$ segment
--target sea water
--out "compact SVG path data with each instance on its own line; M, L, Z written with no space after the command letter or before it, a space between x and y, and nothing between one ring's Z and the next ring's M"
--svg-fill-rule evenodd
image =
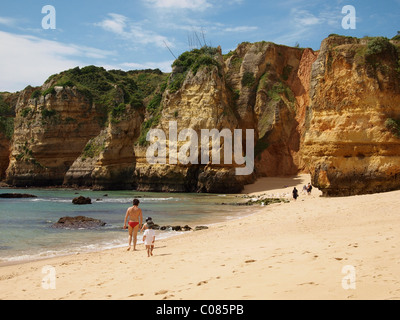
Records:
M0 189L0 193L28 193L37 196L36 198L12 199L0 199L0 264L47 258L57 256L102 250L126 246L128 237L127 230L122 229L127 208L131 206L134 198L139 198L144 220L150 216L155 223L161 226L183 226L188 225L193 228L197 226L217 223L251 214L254 208L233 205L239 201L238 197L233 195L185 194L145 193L129 191L102 191L59 189ZM87 230L68 230L52 228L52 225L64 216L84 216L101 220L107 223L105 227ZM91 205L72 205L72 199L79 196L89 197L93 200ZM157 235L158 239L176 235L181 233L170 231L158 231Z

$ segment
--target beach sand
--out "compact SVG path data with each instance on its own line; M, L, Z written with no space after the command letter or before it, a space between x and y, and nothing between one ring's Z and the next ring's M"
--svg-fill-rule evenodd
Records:
M336 299L400 299L400 191L380 194L340 198L322 198L319 191L314 189L312 196L302 195L302 186L310 181L308 175L291 178L265 178L252 185L246 187L245 192L253 196L264 194L289 194L296 185L301 197L295 202L275 204L263 207L255 206L252 216L211 226L208 230L194 232L157 242L153 257L148 258L143 245L138 246L139 251L129 252L122 248L0 267L0 299L65 299L96 300L100 299L125 300L163 300L267 300L282 299L286 300L311 299L315 300ZM44 266L51 266L55 272L55 289L44 289L41 283L50 275L42 272Z

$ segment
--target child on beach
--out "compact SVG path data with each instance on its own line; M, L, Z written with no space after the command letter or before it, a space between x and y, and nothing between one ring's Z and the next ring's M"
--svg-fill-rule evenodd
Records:
M145 223L140 231L141 232L145 231L145 230L149 229L149 226L153 226L155 225L151 217L149 217L146 219L146 223Z
M153 225L149 225L145 232L144 231L143 241L146 247L147 251L148 257L153 256L153 252L155 240L155 232L153 228Z

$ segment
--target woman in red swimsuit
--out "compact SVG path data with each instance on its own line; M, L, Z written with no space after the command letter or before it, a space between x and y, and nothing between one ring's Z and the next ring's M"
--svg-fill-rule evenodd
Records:
M129 221L128 226L129 224L129 246L128 251L132 250L131 249L132 240L133 238L134 247L134 251L136 251L137 237L138 231L141 227L143 223L143 219L142 210L138 208L139 204L140 203L138 199L134 199L136 200L133 200L133 207L128 208L128 209L126 213L124 224L124 229L127 229L127 222Z

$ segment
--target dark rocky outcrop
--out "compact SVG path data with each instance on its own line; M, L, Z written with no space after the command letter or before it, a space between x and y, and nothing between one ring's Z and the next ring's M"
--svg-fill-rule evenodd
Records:
M53 228L72 229L91 229L96 228L103 227L107 224L106 223L100 220L86 217L82 216L79 216L75 217L63 217L58 220L58 222L52 225Z
M74 198L72 202L73 204L78 205L83 205L92 204L92 202L90 198L86 198L82 196L79 197L75 198Z
M29 194L10 193L2 193L4 194L0 194L0 198L37 198L37 196Z

